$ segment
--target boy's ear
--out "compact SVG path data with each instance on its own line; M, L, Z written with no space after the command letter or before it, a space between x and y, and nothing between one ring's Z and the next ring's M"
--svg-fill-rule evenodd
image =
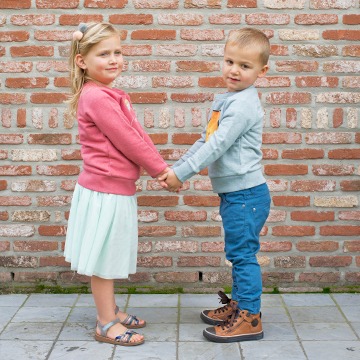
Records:
M83 57L81 54L77 54L75 57L75 62L78 67L84 70L88 67L86 65Z
M268 65L264 65L260 72L259 71L258 78L260 78L264 77L269 69L269 66Z

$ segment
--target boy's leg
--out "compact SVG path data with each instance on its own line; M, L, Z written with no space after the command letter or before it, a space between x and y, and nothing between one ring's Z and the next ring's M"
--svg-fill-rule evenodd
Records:
M238 303L237 307L234 305L234 312L231 327L228 323L225 328L219 327L211 328L204 330L204 336L213 341L226 342L257 339L262 338L263 335L261 326L260 311L262 287L261 270L256 258L256 255L260 247L259 240L259 235L269 213L270 205L270 195L266 184L264 184L253 188L231 193L221 194L221 198L220 213L222 217L225 234L225 246L226 258L232 263L233 287L232 296L234 301ZM229 330L234 333L229 336ZM223 336L226 332L227 336Z

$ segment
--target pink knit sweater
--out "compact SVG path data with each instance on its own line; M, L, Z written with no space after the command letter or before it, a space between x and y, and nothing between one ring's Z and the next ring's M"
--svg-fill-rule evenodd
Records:
M78 183L83 187L100 192L125 195L133 195L136 191L135 183L140 175L140 167L144 168L151 176L155 177L164 170L167 166L150 139L137 120L128 95L123 91L102 86L90 82L85 84L79 99L77 115L83 165L83 170L79 176Z

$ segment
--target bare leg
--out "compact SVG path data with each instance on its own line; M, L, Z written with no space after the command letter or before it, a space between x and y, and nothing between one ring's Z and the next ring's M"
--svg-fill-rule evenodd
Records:
M91 276L91 284L92 292L95 303L97 310L97 318L100 323L104 325L112 321L116 318L114 311L115 307L114 286L114 280L100 278L96 276ZM124 333L128 329L122 325L118 323L108 329L107 336L114 339L115 337ZM138 334L131 337L131 342L138 341L143 339L143 335ZM100 333L98 327L96 330L99 335Z

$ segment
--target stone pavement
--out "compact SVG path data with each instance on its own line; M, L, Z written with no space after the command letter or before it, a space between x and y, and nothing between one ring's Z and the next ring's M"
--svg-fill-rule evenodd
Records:
M209 342L202 335L202 331L207 325L200 320L199 313L204 308L215 308L219 305L217 295L203 294L146 294L120 294L116 296L118 305L129 313L137 315L147 320L148 326L141 331L146 337L146 344L134 347L115 346L97 342L93 340L96 312L91 295L76 294L62 295L34 294L27 295L18 294L14 295L0 295L0 360L53 360L57 359L68 360L187 360L237 359L256 360L360 360L360 294L264 294L262 307L264 335L264 340L238 343L220 344Z

